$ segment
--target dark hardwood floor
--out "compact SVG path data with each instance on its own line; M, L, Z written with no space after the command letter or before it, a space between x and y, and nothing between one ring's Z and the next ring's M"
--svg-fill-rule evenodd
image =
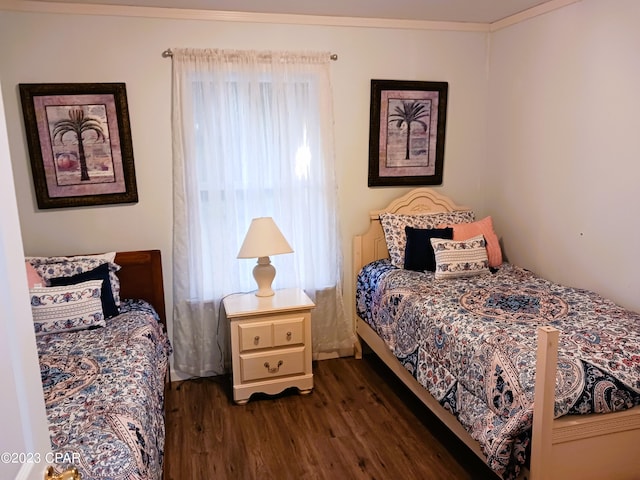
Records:
M278 479L429 479L496 479L489 469L430 414L401 383L396 380L376 357L367 355L364 360L345 358L314 362L314 391L309 395L298 395L295 389L273 397L254 395L247 405L240 406L233 404L229 376L195 379L174 383L167 397L165 480L204 479Z

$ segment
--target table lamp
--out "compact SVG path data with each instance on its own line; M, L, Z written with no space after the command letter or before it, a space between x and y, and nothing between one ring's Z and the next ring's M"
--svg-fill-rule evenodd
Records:
M275 268L271 263L269 256L294 252L291 247L271 217L259 217L252 220L249 228L239 252L236 258L259 258L253 270L253 275L258 285L258 289L255 295L259 297L264 297L273 296L275 293L271 287L276 272Z

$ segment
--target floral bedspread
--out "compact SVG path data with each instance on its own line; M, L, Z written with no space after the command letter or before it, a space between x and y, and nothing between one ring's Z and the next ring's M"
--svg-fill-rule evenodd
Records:
M555 415L615 412L640 405L640 314L626 310L592 292L554 284L516 266L505 264L492 273L463 279L435 280L433 274L398 269L385 260L379 260L366 266L359 274L356 297L358 315L374 329L408 370L447 409L452 412L482 447L490 467L502 478L515 478L526 459L532 424L537 332L538 326L551 325L561 330L555 405Z
M37 342L45 401L54 456L74 464L85 480L111 479L116 480L161 479L164 447L164 384L168 358L171 347L154 311L147 302L124 300L121 306L121 314L108 320L105 327L72 332L39 336ZM59 471L70 465L55 465Z

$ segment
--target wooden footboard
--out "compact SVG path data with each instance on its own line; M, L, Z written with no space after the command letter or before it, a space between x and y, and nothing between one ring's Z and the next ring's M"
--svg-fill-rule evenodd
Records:
M567 415L554 420L554 397L557 363L558 340L560 332L555 327L539 327L538 338L534 408L533 432L529 480L564 479L640 479L640 407L615 413L583 415Z
M530 465L530 469L523 472L520 477L529 480L611 479L620 480L640 479L640 407L616 413L566 416L554 420L554 401L559 331L552 327L541 327L538 332L533 431ZM428 188L418 188L395 200L385 209L371 212L369 229L363 234L353 238L353 273L357 276L363 266L375 260L388 257L384 235L378 216L384 212L411 214L465 210L446 197ZM484 461L485 457L479 445L453 416L447 411L417 381L396 358L371 327L354 314L354 325L357 333L356 356L360 356L362 352L361 340L369 346L373 351L424 404L466 445Z
M637 480L640 476L640 408L610 414L574 415L553 420L553 396L548 396L555 384L555 363L559 331L551 327L541 327L539 333L537 372L545 372L536 378L536 405L534 409L534 423L530 469L525 469L519 477L524 480L579 480L594 479ZM485 457L478 442L474 440L454 416L442 407L439 403L409 372L396 358L372 328L359 318L356 325L358 336L416 396L439 419L472 451L485 462ZM544 399L538 403L538 397Z

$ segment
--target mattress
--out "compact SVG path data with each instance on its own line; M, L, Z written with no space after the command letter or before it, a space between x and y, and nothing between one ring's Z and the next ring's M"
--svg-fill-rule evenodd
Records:
M104 327L38 336L37 343L53 457L65 463L53 466L60 470L74 464L84 479L111 479L116 480L161 479L164 447L164 385L171 346L153 308L144 301L123 300L119 315L107 320Z

